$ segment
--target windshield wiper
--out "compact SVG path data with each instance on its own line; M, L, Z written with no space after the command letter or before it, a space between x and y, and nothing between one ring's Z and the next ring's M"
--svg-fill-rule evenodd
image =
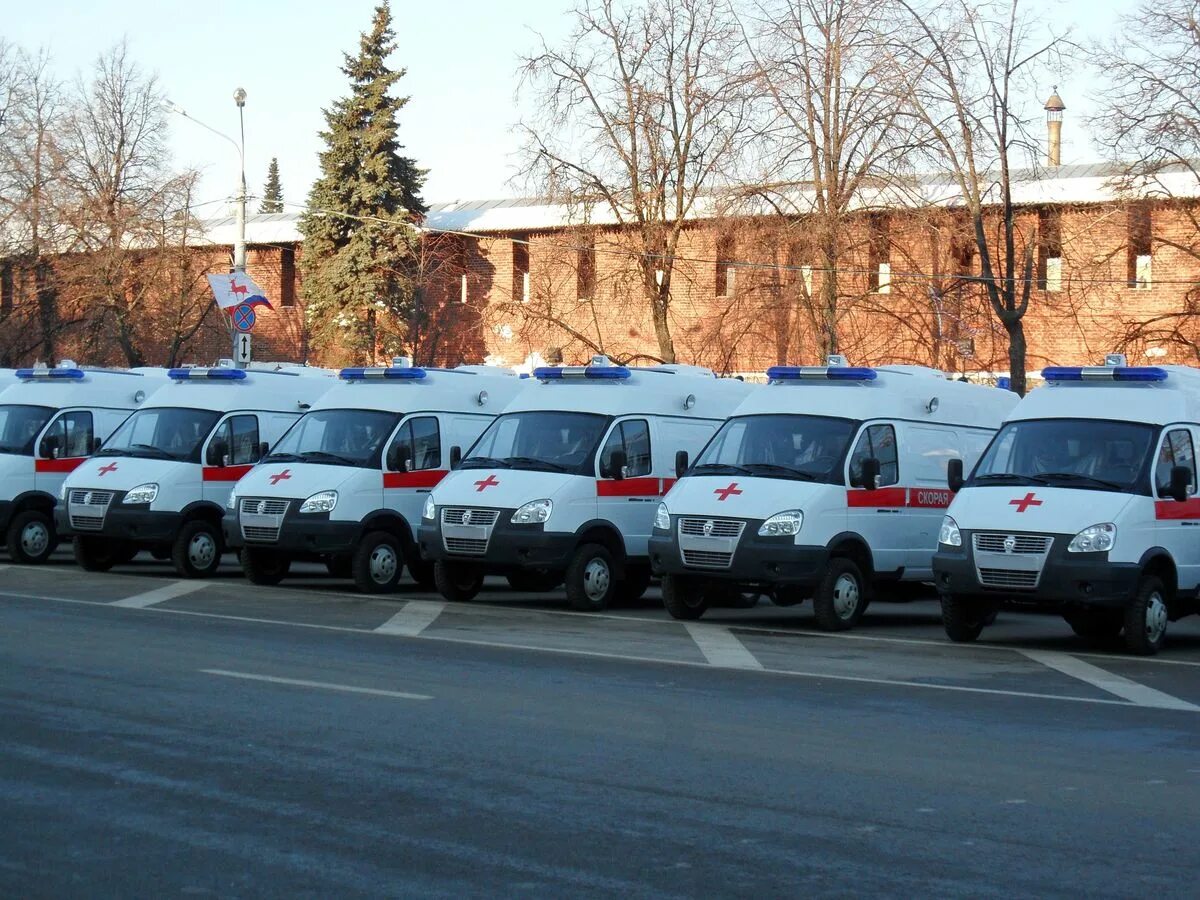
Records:
M1039 478L1044 480L1048 483L1051 480L1079 480L1084 481L1118 490L1124 489L1127 485L1112 481L1078 473L1060 472L1055 472L1051 473L1039 473Z
M307 461L313 459L325 459L332 460L340 464L352 466L357 466L362 465L360 461L342 455L316 450L304 451L299 454L300 460Z
M813 481L817 481L817 476L794 467L785 465L766 463L749 463L745 468L756 473L760 470L771 471L785 473L789 476L798 480Z
M750 476L755 475L750 469L740 466L731 464L713 463L707 463L694 466L689 470L691 474L699 474L703 472L714 474L740 474Z
M22 448L15 445L0 445L0 453L17 454L22 453Z
M509 468L508 464L505 460L496 458L481 456L464 458L461 463L461 468Z
M552 471L567 473L571 472L572 468L555 462L529 457L519 456L515 457L506 457L503 461L508 467L516 469L548 469Z
M137 450L141 453L147 453L155 458L175 460L179 459L178 456L155 446L142 443L136 443L131 445L131 449Z
M302 457L294 453L286 452L271 453L264 457L261 461L265 462L268 461L278 462L293 461L303 461Z
M971 480L976 481L1000 481L1000 480L1021 482L1035 478L1034 476L1024 475L1011 472L995 473L977 475Z

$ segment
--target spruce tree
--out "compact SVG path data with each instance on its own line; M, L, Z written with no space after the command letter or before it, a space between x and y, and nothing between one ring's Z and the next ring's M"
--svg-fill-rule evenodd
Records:
M357 56L346 55L342 70L350 81L350 94L324 111L327 128L320 134L327 147L320 154L321 175L313 185L300 227L305 242L302 259L307 323L313 348L365 363L403 351L406 324L412 308L419 237L413 227L427 210L419 195L426 173L399 151L397 115L409 98L389 95L406 70L389 68L386 61L397 45L386 2L375 8L371 30L362 34Z
M273 157L270 162L267 175L267 179L264 187L263 196L259 209L259 213L283 213L283 198L277 158Z

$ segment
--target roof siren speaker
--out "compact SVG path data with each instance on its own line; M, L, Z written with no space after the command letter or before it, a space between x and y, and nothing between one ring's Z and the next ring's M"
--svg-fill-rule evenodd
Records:
M826 365L829 367L848 367L848 361L846 356L841 354L828 354Z
M1128 365L1126 354L1118 353L1110 353L1105 356L1104 363L1105 367L1123 367Z

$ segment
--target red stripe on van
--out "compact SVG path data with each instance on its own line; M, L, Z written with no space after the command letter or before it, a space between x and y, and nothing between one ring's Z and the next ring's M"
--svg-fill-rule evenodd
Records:
M78 458L42 459L35 459L35 472L40 473L69 473L73 471L87 459L87 457L80 457Z
M597 497L646 496L661 496L664 491L662 487L662 479L651 477L629 478L619 480L597 480L596 485Z
M254 467L250 464L244 465L235 465L220 467L202 467L202 481L207 482L236 482Z
M448 473L446 470L437 470L432 469L407 472L383 472L383 486L388 489L397 488L431 488L437 486Z
M1182 501L1166 500L1155 500L1155 519L1160 520L1171 520L1200 519L1200 498Z
M889 487L872 490L847 490L847 506L851 508L872 507L905 507L907 499L907 489L902 487Z

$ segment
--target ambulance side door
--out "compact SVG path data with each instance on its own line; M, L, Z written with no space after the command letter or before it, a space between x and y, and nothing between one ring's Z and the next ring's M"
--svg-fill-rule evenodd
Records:
M450 443L453 439L452 430L444 439L443 426L447 424L434 413L419 413L405 419L393 436L383 456L383 502L386 507L398 511L412 527L418 526L425 498L446 474ZM397 470L391 467L397 460L401 461Z
M901 482L900 462L897 444L897 428L893 423L877 421L865 424L861 427L846 465L848 531L862 536L871 550L875 571L881 574L892 573L908 564L908 548L902 536L907 491ZM854 486L861 483L863 460L874 458L880 462L880 475L874 488Z
M1194 589L1200 581L1200 498L1196 498L1197 486L1195 451L1195 436L1192 429L1185 425L1172 425L1165 428L1161 437L1153 474L1153 485L1155 495L1153 533L1146 535L1145 547L1162 546L1170 553L1176 564L1179 588L1185 592ZM1171 469L1177 465L1190 469L1189 499L1182 502L1173 500L1169 495Z
M947 425L900 422L901 445L906 466L905 483L908 494L905 512L900 518L900 540L907 546L906 579L932 580L932 557L937 548L937 537L941 523L952 497L947 485L947 471L950 458L964 458L961 437L957 430Z
M648 555L648 539L660 494L659 478L653 476L651 423L649 417L631 417L613 422L597 457L596 489L598 518L612 523L623 537L627 555L641 557ZM615 455L618 451L625 455L624 477L617 477Z
M202 452L202 498L224 508L234 484L259 460L262 435L258 414L245 412L238 412L228 416L213 429ZM185 507L191 498L189 484L181 483L173 487L179 488L178 509Z
M94 418L92 410L64 410L53 418L44 429L35 446L35 490L47 492L56 497L64 479L92 453L94 437Z

